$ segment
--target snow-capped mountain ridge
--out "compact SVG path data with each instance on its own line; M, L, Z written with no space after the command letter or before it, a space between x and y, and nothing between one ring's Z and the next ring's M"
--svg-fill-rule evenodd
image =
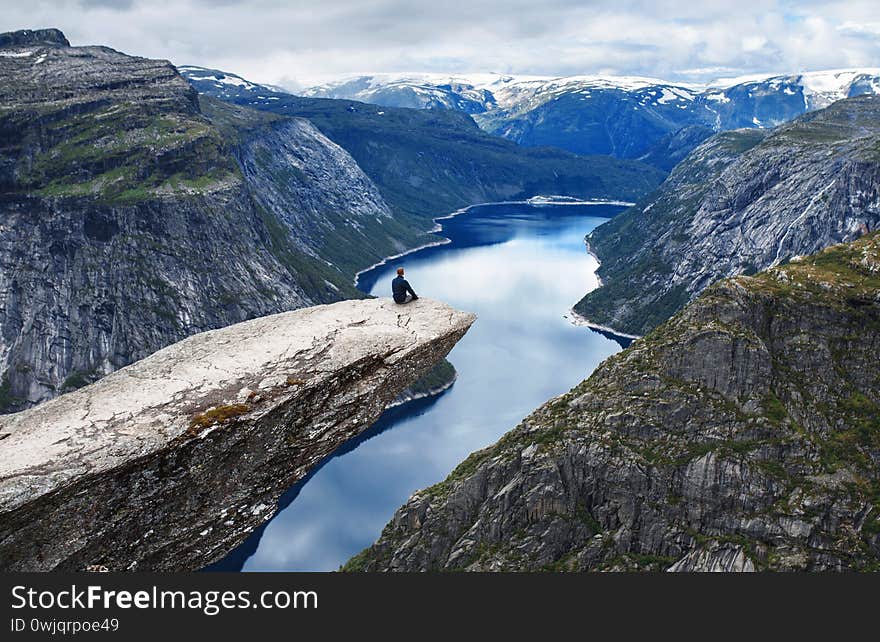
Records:
M854 68L782 74L765 74L719 79L704 84L673 81L649 77L604 75L534 76L488 73L443 74L439 73L383 73L349 76L309 88L299 93L306 96L354 99L389 106L404 106L428 108L456 108L475 113L497 109L523 111L566 94L600 89L641 93L649 98L653 93L658 104L701 98L705 101L725 103L728 99L726 93L735 87L772 88L792 96L796 93L795 85L806 98L806 110L821 108L837 100L861 93L880 93L880 68ZM409 94L408 105L398 104L405 93ZM481 109L473 110L474 103L481 105Z
M778 89L783 85L791 85L800 87L805 98L805 107L808 111L826 107L832 103L845 98L866 93L880 94L880 67L838 69L786 74L772 74L721 79L716 80L709 84L705 93L708 96L717 95L733 87L766 86ZM789 86L781 90L791 96L798 92Z
M880 68L853 68L723 79L701 85L634 76L590 75L550 77L489 74L372 74L325 85L305 91L306 95L353 99L380 105L429 109L455 109L469 113L483 129L528 146L557 146L580 154L608 154L623 158L656 158L659 167L669 168L671 159L678 158L713 131L743 128L768 128L777 126L806 112L823 108L838 100L862 94L880 94ZM687 129L687 133L673 141L666 138ZM674 143L676 150L656 148Z
M880 68L854 68L721 79L703 85L636 76L588 75L550 77L489 73L387 73L350 76L296 93L308 97L356 100L381 106L460 111L471 115L482 129L526 146L556 146L580 154L598 154L633 159L646 159L665 171L713 132L741 128L771 128L841 99L864 94L880 94ZM258 100L278 100L277 88L251 83L233 74L197 67L181 67L181 73L202 92L219 93L228 98L252 98Z
M279 94L288 93L285 89L272 85L258 84L247 80L235 74L198 66L187 65L177 67L178 71L189 81L212 84L217 90L221 98L230 98L243 94L266 92L270 94L275 93Z

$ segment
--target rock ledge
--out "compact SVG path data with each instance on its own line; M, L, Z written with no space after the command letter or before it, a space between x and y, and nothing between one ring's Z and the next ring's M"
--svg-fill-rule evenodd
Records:
M397 394L444 357L472 324L475 316L424 298L404 308L380 299L339 303L259 318L190 337L83 388L30 410L0 418L0 568L7 570L74 570L100 564L111 569L174 570L199 568L217 559L273 514L276 497L342 442L367 428Z

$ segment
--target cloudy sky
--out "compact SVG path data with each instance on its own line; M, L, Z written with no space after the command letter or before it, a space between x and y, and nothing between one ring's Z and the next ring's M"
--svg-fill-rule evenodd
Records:
M757 0L463 0L0 0L0 31L51 26L60 27L74 45L105 44L128 53L227 70L259 82L280 84L293 90L338 76L367 72L492 72L549 75L608 73L697 81L747 74L880 65L880 14L876 0L825 2Z

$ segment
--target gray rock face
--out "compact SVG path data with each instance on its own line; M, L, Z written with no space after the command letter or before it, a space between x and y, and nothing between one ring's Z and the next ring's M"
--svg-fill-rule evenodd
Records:
M266 248L245 195L234 190L183 200L161 201L121 206L100 206L67 201L48 201L26 198L4 206L0 243L0 362L6 397L5 410L30 405L90 382L185 336L252 317L307 305L313 301Z
M329 264L337 257L326 250L341 238L366 246L387 241L381 231L389 209L350 156L305 122L236 108L203 110L195 91L168 62L133 57L102 47L70 47L50 33L5 34L0 68L0 413L25 408L87 383L189 335L258 316L359 295L350 284L354 272L371 262L367 255L357 264Z
M867 96L841 101L822 111L814 112L769 132L740 130L720 134L706 141L677 166L661 188L623 214L593 231L586 240L598 258L603 286L589 294L574 307L577 312L593 322L639 336L649 331L718 279L742 273L748 274L859 236L880 227L880 156L876 145L880 127L880 97Z
M540 408L494 445L470 455L443 483L416 493L393 517L378 542L348 562L347 570L642 570L709 571L880 569L880 234L876 234L753 277L738 276L714 286L659 329L604 362L588 380Z
M321 231L331 227L334 214L348 216L350 222L365 217L390 218L391 212L376 188L347 153L323 135L307 120L296 118L284 120L275 125L273 136L264 136L251 141L242 151L243 170L254 190L256 199L266 208L286 213L280 219L290 228L303 230L304 239L322 237ZM286 173L292 178L301 175L300 180L278 180L278 173Z
M26 30L22 30L0 34L0 48L14 46L32 46L36 45L61 46L69 47L70 43L59 29L51 29Z
M474 316L424 298L403 307L379 299L345 302L260 318L190 337L83 388L24 412L0 418L0 567L4 570L81 570L96 564L115 570L178 570L202 568L242 541L253 528L270 518L279 495L340 444L368 427L397 394L442 359L473 323Z

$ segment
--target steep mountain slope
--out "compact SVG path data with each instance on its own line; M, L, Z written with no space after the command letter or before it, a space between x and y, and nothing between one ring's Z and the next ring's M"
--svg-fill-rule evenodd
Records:
M0 151L0 412L18 409L82 385L188 335L253 317L360 294L350 285L354 266L330 266L321 252L340 235L371 247L376 260L395 247L390 234L368 234L389 218L389 208L350 156L307 123L240 109L237 118L214 111L215 123L201 110L197 94L169 63L127 56L103 47L71 47L58 30L0 34ZM271 161L261 162L261 149L272 151Z
M525 145L552 145L583 154L610 154L623 158L641 158L667 169L675 164L667 157L660 157L655 147L666 136L688 126L710 127L716 130L775 127L806 112L826 107L837 100L864 94L880 94L880 69L866 68L722 80L705 87L647 78L606 76L526 77L486 74L463 77L423 74L380 74L344 80L305 90L306 95L356 99L381 105L457 109L473 114L482 128Z
M706 141L679 164L658 191L608 223L596 228L586 240L601 262L599 272L603 285L576 304L575 311L593 322L633 334L642 334L659 324L715 280L740 273L750 273L880 228L880 97L866 96L840 101L823 110L807 114L768 133L758 130L740 130L722 133Z
M199 101L203 112L231 144L251 196L273 237L273 243L284 243L286 239L304 253L330 263L324 270L335 274L335 283L344 278L347 286L355 272L388 256L408 248L423 235L423 227L403 224L395 218L375 185L347 152L324 136L306 119L284 117L234 105L223 101L202 96Z
M471 455L443 482L413 495L388 524L378 542L348 562L347 570L707 570L880 570L880 232L752 277L738 276L715 285L665 325L604 362L588 380L538 409L495 445Z
M529 149L481 131L465 113L449 110L419 110L382 107L351 101L300 97L255 91L249 98L234 98L231 102L283 115L307 118L329 138L348 151L379 189L399 220L426 226L430 219L474 203L525 198L543 193L590 198L611 198L631 200L643 195L662 180L662 172L641 163L604 157L582 157L557 149ZM197 90L209 96L219 95L211 81L192 81Z
M712 128L702 125L690 125L674 131L664 136L651 146L648 150L639 160L670 173L676 165L687 157L690 152L711 136L716 133Z

